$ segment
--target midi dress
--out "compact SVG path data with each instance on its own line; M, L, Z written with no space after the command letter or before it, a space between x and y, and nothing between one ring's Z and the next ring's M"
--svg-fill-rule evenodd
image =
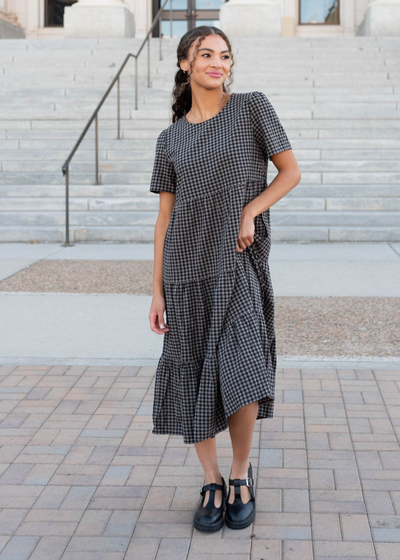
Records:
M241 252L236 252L242 208L267 188L268 159L276 153L292 149L289 140L270 101L263 92L232 93L220 112L210 119L197 123L189 123L184 115L161 132L157 139L150 191L154 193L165 191L176 194L175 203L164 239L162 272L166 319L169 330L163 334L163 349L155 373L152 434L182 434L184 443L192 444L214 436L228 427L227 418L245 405L258 401L257 419L273 417L275 392L276 344L274 325L274 299L268 261L271 244L270 210L266 210L254 218L254 242Z

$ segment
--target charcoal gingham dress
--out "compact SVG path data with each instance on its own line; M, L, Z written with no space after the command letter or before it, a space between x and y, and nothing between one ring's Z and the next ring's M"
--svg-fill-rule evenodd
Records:
M232 93L222 110L210 119L199 123L190 123L183 116L161 132L156 143L155 158L150 187L151 192L169 191L177 195L165 238L163 254L163 281L166 321L170 330L163 334L163 349L155 375L152 434L182 434L184 443L191 444L214 436L228 427L227 418L243 406L258 400L258 419L273 417L276 362L276 344L274 328L274 301L268 261L271 243L270 213L268 209L254 219L255 229L254 242L241 253L236 252L242 208L267 187L268 158L279 152L291 149L291 145L275 111L265 94L256 92Z

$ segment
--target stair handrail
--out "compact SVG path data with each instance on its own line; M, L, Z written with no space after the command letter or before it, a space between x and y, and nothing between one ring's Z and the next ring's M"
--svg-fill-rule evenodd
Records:
M129 53L122 64L87 123L78 139L62 167L62 172L65 177L66 217L66 225L65 242L62 246L67 247L75 245L69 241L69 165L76 151L80 145L91 125L95 120L95 184L99 186L99 155L98 132L98 114L102 106L117 82L117 139L121 139L120 132L121 125L120 112L120 76L128 61L131 57L135 58L135 110L138 110L138 58L147 41L148 51L148 82L147 87L151 88L150 79L150 36L155 26L160 19L165 5L170 1L170 20L171 38L172 36L172 1L174 0L165 0L155 16L151 26L138 51L136 54ZM159 60L163 60L162 55L162 43L161 24L160 22L159 35Z

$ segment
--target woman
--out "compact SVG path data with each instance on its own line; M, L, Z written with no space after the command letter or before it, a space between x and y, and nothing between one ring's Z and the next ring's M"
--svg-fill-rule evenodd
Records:
M249 453L256 419L273 417L276 362L276 345L274 329L274 301L268 263L271 240L269 208L298 184L301 174L289 141L268 98L262 92L228 93L225 84L234 63L231 45L225 34L216 27L200 26L187 32L181 39L177 50L178 68L175 81L172 125L161 132L157 140L150 192L160 193L159 215L155 226L153 298L149 315L151 330L164 335L163 350L156 372L153 413L153 434L181 434L185 443L194 445L204 471L205 483L200 492L202 496L194 517L194 526L201 531L216 531L224 525L223 512L226 508L225 522L230 528L241 529L252 523L255 513L255 497ZM229 481L229 494L218 466L215 435L228 427L233 449L233 459ZM280 172L271 184L267 185L267 167L269 157Z

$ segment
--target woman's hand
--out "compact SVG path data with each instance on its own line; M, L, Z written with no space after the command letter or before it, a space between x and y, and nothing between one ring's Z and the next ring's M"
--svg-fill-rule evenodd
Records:
M164 334L169 331L168 326L164 321L165 303L165 298L161 295L153 296L152 302L149 315L151 330L159 334Z
M246 210L245 206L242 211L241 219L238 237L236 249L236 252L242 252L249 246L254 242L254 234L255 230L254 219Z

